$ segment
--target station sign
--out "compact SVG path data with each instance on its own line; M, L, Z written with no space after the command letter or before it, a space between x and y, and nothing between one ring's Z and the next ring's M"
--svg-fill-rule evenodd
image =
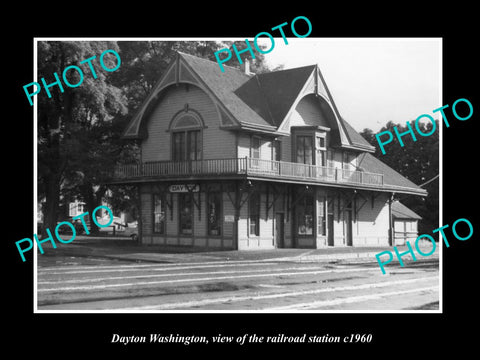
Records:
M198 192L200 191L200 187L199 184L175 184L169 186L169 192L172 193L183 193L194 192Z

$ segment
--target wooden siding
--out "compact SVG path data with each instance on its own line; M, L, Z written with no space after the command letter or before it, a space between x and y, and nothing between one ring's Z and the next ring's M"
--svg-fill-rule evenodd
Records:
M166 205L165 224L165 234L159 234L153 233L153 213L152 194L149 186L143 186L141 197L142 234L141 243L147 245L159 245L190 246L216 248L233 249L235 245L234 238L234 222L223 222L222 230L222 234L218 236L209 236L207 232L207 211L206 196L205 192L195 193L195 201L198 201L198 195L200 195L200 210L193 204L193 235L179 235L179 223L178 194L166 194L168 203L171 199L171 208ZM234 216L234 210L230 200L226 194L223 195L222 221L226 215Z
M288 162L292 162L292 137L290 136L284 136L279 139L281 144L281 160L284 161Z
M354 227L353 242L354 246L388 246L389 215L388 198L389 194L379 194L377 193L372 205L372 200L371 195L367 202L356 215L356 223Z
M240 133L238 140L238 157L240 158L251 157L251 141L252 135L244 133ZM263 137L260 135L256 135L254 136L260 139L260 159L267 160L276 160L272 158L272 141L271 137L267 138Z
M394 245L405 245L406 241L409 241L412 247L418 235L418 220L396 219L394 222L394 228L395 240Z
M258 193L251 196L258 196L260 200L260 232L259 236L249 234L249 222L248 201L243 203L237 225L232 221L225 222L225 215L230 219L234 219L235 211L233 205L227 194L223 192L222 215L222 236L209 236L207 232L207 208L205 192L194 193L195 201L200 197L200 211L195 204L193 210L193 232L191 236L179 235L178 212L178 194L167 194L167 200L172 206L166 206L165 234L153 234L152 198L151 189L149 185L143 185L141 189L142 244L185 246L231 249L236 247L236 237L238 236L238 250L273 249L281 244L276 244L275 231L275 213L280 212L284 214L284 240L283 247L318 248L328 246L328 233L331 229L327 228L327 235L298 236L295 232L295 210L292 206L293 198L282 200L283 194L292 194L291 190L286 192L284 188L269 188L268 194L270 207L267 213L267 183L257 184ZM389 224L388 201L388 194L375 194L374 200L368 191L357 195L357 201L352 202L352 246L388 246L388 230ZM346 233L346 222L345 195L333 192L325 188L318 188L319 199L327 195L328 202L333 204L333 246L340 247L347 246ZM315 223L313 229L318 230L318 214L314 214ZM412 229L416 231L416 224L412 224ZM358 211L353 209L356 202ZM402 244L401 238L396 244ZM401 222L396 222L397 229ZM277 197L274 204L274 193ZM328 227L328 218L325 223ZM245 200L246 194L241 198Z
M312 95L308 95L302 98L290 116L290 126L324 126L330 128L331 126L321 110L317 99Z
M239 133L238 136L238 149L237 154L238 152L238 158L242 158L249 157L250 155L250 147L251 145L250 140L250 136L247 134L243 133Z
M191 85L181 85L168 88L165 95L149 117L147 125L148 138L142 142L142 162L157 161L164 161L171 160L171 141L170 137L171 133L167 131L171 121L176 114L184 109L186 104L188 104L188 108L198 113L203 120L206 127L203 131L203 159L216 158L231 158L236 156L235 149L235 135L230 131L220 129L220 120L215 106L211 99L202 90L195 86Z
M274 221L273 216L270 209L270 215L268 219L266 217L266 196L263 190L260 195L253 195L260 197L260 236L250 235L248 230L249 226L248 201L242 207L240 213L239 227L238 246L238 250L247 250L270 249L275 248L274 239L274 229L273 231Z

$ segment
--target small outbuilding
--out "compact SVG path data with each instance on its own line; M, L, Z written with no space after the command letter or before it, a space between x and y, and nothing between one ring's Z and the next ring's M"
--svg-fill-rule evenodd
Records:
M418 221L422 219L422 217L406 206L397 200L392 202L392 214L394 225L395 245L405 245L406 240L415 241L418 236Z

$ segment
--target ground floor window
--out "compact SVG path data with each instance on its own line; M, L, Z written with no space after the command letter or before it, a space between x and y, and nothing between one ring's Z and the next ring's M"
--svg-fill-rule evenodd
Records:
M154 225L153 229L154 233L163 234L165 233L165 202L164 195L162 194L153 194L153 209Z
M209 192L207 198L207 221L208 235L221 235L221 230L222 226L221 225L222 221L221 214L222 192Z
M259 236L260 232L259 226L260 227L259 221L260 223L260 197L258 194L254 194L250 196L249 201L249 234Z
M179 196L179 230L180 234L185 235L189 235L193 234L193 203L192 194L188 193L180 193Z
M312 194L305 194L302 200L299 201L296 208L297 218L297 235L313 235L313 230L314 208L314 198Z

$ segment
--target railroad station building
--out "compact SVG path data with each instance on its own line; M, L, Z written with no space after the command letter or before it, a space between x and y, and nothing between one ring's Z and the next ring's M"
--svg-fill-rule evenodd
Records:
M331 246L381 246L396 245L392 205L397 194L427 196L425 191L373 156L374 148L342 118L318 66L314 65L260 74L251 74L247 66L241 70L225 65L225 72L220 71L217 63L179 52L124 130L124 138L137 139L141 142L141 157L137 164L121 165L116 168L112 184L137 184L141 203L139 226L139 237L142 244L190 246L239 250L285 248L317 248Z

